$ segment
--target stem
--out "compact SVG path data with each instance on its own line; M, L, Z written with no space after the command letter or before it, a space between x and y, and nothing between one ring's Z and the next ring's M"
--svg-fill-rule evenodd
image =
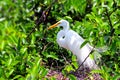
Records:
M106 11L106 15L108 19L110 27L110 34L109 32L110 38L109 37L107 41L109 41L109 45L112 41L112 37L114 34L115 30L112 24L112 22L109 14L107 8Z
M112 22L110 18L110 16L106 7L106 13L110 26L110 30L114 29L113 28Z
M53 6L56 1L57 3L57 0L54 0L48 7L47 9L43 11L41 16L36 23L37 24L33 27L35 28L32 28L32 29L29 34L28 34L26 39L28 39L30 35L34 32L35 32L35 29L39 27L39 26L43 21L43 24L46 20L48 16L52 6Z
M94 50L94 46L91 51L81 64L79 65L78 69L76 69L77 72L84 63L90 55L91 54L92 54Z

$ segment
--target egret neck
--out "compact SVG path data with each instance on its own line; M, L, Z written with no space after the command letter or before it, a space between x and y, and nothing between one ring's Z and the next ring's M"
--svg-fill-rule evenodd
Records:
M68 21L64 20L58 21L62 24L59 24L59 26L62 26L64 31L68 31L69 29L69 25Z

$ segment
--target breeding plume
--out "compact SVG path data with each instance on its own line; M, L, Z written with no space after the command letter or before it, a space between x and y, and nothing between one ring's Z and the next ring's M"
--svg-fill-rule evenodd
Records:
M82 63L92 50L93 47L88 44L89 43L85 44L81 49L80 47L85 40L77 33L74 31L69 29L70 27L69 26L69 22L65 20L60 20L60 21L54 24L47 29L49 29L53 28L57 26L62 26L63 28L63 30L60 30L57 35L57 42L59 45L59 46L69 50L75 55L76 55L79 63L80 65ZM96 66L94 59L89 56L83 64L83 66L91 69L96 69L97 68L97 64Z

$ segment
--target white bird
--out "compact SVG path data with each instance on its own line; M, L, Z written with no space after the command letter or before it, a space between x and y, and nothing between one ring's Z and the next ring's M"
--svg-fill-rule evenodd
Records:
M53 28L57 26L62 26L63 28L63 30L60 30L57 35L57 42L59 45L59 46L69 50L75 55L76 55L79 63L80 65L90 53L92 51L93 47L88 44L89 43L85 44L81 49L80 47L85 40L77 33L74 31L69 29L70 27L69 26L69 22L65 20L60 20L60 21L54 24L47 29L49 29ZM95 60L89 56L83 64L84 68L86 68L86 67L90 69L96 69L99 67L95 64Z

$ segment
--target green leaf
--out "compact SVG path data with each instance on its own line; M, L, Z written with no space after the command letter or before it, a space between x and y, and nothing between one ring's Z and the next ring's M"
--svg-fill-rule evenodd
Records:
M48 55L45 57L50 58L52 58L58 60L59 60L57 56L55 55Z
M86 44L90 41L86 40L81 44L80 48L81 48L86 45Z
M1 66L0 67L0 76L1 78L4 74L3 75L3 70Z
M68 72L73 71L71 70L76 70L71 66L73 65L65 65L67 66L63 69L66 70Z
M113 79L114 80L119 80L120 78L120 74L118 74L114 76Z
M34 45L36 39L35 35L32 34L31 45Z
M14 79L18 79L23 76L19 75L16 75L13 79L14 80Z
M50 80L57 80L53 77L51 77Z
M77 79L74 75L70 74L69 76L70 80L77 80Z
M12 69L7 73L6 74L7 78L9 78L12 73L13 73L14 69Z
M76 58L76 56L74 55L72 55L72 61L77 61Z
M0 80L7 80L5 78L1 77L0 76Z
M20 37L18 40L17 49L18 53L19 52L21 48L20 41Z
M119 69L120 69L118 65L119 64L115 64L115 71L118 72L119 71L120 73Z
M75 68L76 70L79 66L79 65L77 61L76 62L72 62L72 64Z
M52 58L58 60L59 60L57 56L57 54L56 56L54 52L50 52L50 54L44 53L46 54L42 53L48 58Z
M42 67L40 72L41 74L40 73L41 77L45 77L47 75L48 71L47 69L43 68Z

